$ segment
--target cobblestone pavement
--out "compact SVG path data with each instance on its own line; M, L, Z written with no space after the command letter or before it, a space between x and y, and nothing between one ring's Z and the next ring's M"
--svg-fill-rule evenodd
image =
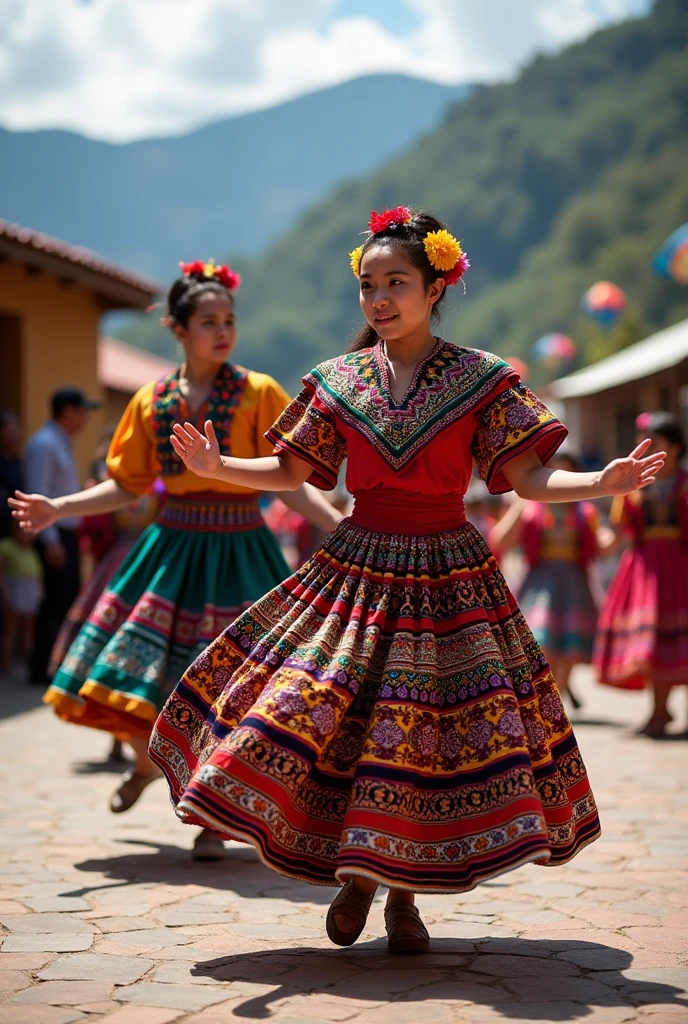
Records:
M680 738L656 743L629 733L647 711L646 695L625 695L594 688L583 671L575 679L586 703L577 732L601 808L604 837L568 865L554 871L529 865L460 896L423 896L419 902L434 939L429 955L396 959L386 953L381 898L375 903L363 939L348 951L332 947L324 935L323 917L334 890L290 882L268 871L248 847L230 843L224 864L196 865L188 859L194 831L175 821L162 783L156 783L130 813L115 818L104 807L117 778L99 765L109 743L106 736L58 722L32 689L5 681L1 692L5 717L0 723L4 791L0 867L0 1020L5 1024L58 1024L106 1018L109 1024L218 1024L263 1021L286 1024L351 1021L357 1024L469 1024L584 1021L594 1024L677 1024L688 1021L688 742ZM674 695L685 729L686 690Z

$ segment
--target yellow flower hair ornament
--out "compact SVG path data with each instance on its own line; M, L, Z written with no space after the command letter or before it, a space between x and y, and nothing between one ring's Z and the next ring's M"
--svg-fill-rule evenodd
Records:
M429 264L443 276L448 286L456 284L471 264L457 239L444 228L437 231L431 231L425 237L423 243Z
M358 279L360 271L360 265L363 253L364 245L362 244L349 253L351 270Z

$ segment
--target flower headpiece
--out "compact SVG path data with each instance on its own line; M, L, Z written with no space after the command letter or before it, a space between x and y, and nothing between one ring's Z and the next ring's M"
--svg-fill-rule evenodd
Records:
M429 263L444 279L447 285L455 285L470 266L470 261L462 249L460 242L446 229L427 232L423 240L424 247ZM371 211L368 228L369 238L386 230L395 230L398 226L410 223L412 216L410 210L402 205L392 209L387 209L382 213ZM357 278L360 273L360 266L365 242L349 253L351 269Z
M409 209L401 205L393 209L386 209L382 214L375 211L371 211L368 227L369 231L373 234L380 233L388 229L393 230L401 224L407 224L411 219L411 213Z
M211 281L216 281L231 292L239 288L241 283L241 275L226 265L217 266L212 259L206 262L198 260L188 263L180 262L179 266L186 277L195 277Z

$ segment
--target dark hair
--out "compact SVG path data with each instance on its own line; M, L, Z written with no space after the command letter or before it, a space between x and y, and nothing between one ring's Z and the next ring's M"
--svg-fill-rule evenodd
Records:
M659 435L671 444L679 446L681 459L686 454L686 443L684 431L678 418L667 411L657 411L648 414L644 419L642 429L645 433Z
M373 245L396 246L403 248L406 257L410 263L421 271L426 289L443 276L429 262L424 245L424 238L430 232L446 229L446 226L431 214L423 211L411 211L410 221L389 227L380 232L369 235L363 245L361 259ZM374 346L378 339L377 333L367 322L360 330L352 341L349 351L357 351ZM446 296L446 288L435 303L432 310L432 319L438 319L440 315L439 306Z
M163 323L171 328L178 325L187 328L190 317L195 310L201 296L208 294L223 295L229 298L233 305L233 299L230 291L218 281L195 275L181 277L174 281L168 293L167 300L167 311Z

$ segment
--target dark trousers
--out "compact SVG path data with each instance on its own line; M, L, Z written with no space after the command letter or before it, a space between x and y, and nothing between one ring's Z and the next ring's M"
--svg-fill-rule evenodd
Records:
M52 649L61 625L71 605L76 598L80 588L80 564L77 532L71 530L59 529L60 538L67 555L65 567L57 571L45 562L44 547L39 538L36 546L43 565L45 595L37 617L33 655L31 661L31 680L39 683L48 682L48 667Z

